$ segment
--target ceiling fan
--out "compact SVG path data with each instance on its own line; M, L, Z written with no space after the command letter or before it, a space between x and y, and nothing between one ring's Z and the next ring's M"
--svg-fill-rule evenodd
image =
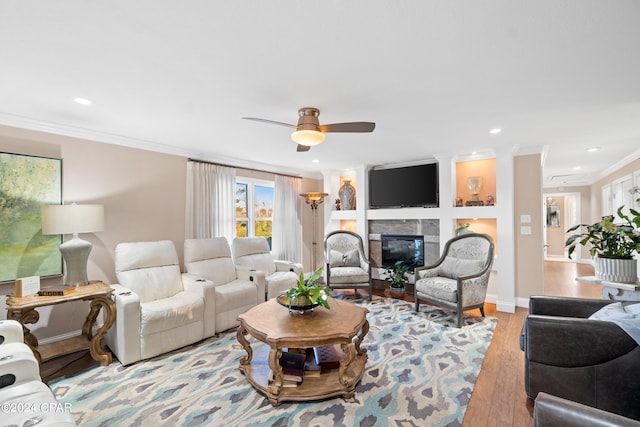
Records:
M266 119L250 117L243 117L243 119L258 121L273 124L290 127L296 129L292 134L293 141L297 143L297 152L308 151L311 146L322 143L325 139L324 133L331 132L372 132L375 127L375 123L371 122L356 122L340 123L321 125L319 123L318 117L320 113L319 109L311 107L306 107L298 110L299 117L297 125L290 124Z

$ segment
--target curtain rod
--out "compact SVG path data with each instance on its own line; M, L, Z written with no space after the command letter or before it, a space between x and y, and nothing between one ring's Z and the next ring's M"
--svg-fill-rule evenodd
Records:
M214 165L227 167L231 167L237 169L241 169L249 171L257 172L266 173L288 177L299 178L303 178L300 176L280 173L276 172L257 169L238 166L220 163L202 160L198 159L188 158L188 161Z

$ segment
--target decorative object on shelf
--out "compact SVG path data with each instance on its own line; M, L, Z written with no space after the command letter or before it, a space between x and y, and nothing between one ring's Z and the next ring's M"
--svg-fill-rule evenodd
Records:
M337 211L341 210L341 202L339 198L338 198L336 199L335 200L335 205Z
M462 207L463 205L463 201L462 197L459 197L459 196L455 198L455 207Z
M78 205L74 203L70 205L46 205L41 208L42 230L42 235L65 234L72 234L74 238L61 244L59 248L66 265L65 276L65 285L72 286L87 285L89 282L87 278L87 260L92 248L91 243L79 238L78 233L92 233L104 230L104 210L103 205Z
M356 195L355 188L351 184L351 180L345 180L343 184L340 188L338 193L341 201L341 205L343 210L351 210L355 209L355 199Z
M467 177L467 186L471 194L471 201L476 202L480 201L478 195L482 187L483 182L483 178L479 176Z
M329 193L317 192L309 192L307 193L301 193L300 196L304 197L307 204L309 204L312 210L313 220L313 230L312 253L312 267L314 271L316 268L316 256L317 252L316 248L317 244L317 224L316 226L317 218L317 209L319 205L323 203L324 199Z
M495 204L495 199L492 195L488 195L486 199L485 205L488 206L494 206Z
M469 228L470 226L470 224L469 223L463 223L459 224L455 231L455 235L458 236L464 234L470 233L474 232Z
M568 229L567 234L586 227L586 231L579 234L570 235L565 244L568 248L568 255L570 259L578 244L591 246L589 250L591 255L595 257L595 272L598 279L614 282L625 283L634 283L638 280L637 271L637 263L633 255L640 252L640 215L638 211L630 209L630 217L623 213L624 205L617 209L617 215L623 223L615 223L613 215L604 216L601 221L591 225L579 224Z
M396 298L404 298L406 291L406 284L408 281L406 274L409 270L408 266L403 260L399 260L392 265L386 268L386 272L387 276L386 280L390 283L390 293L391 297Z
M305 280L303 272L300 274L297 285L284 293L277 298L278 303L288 308L290 313L296 311L302 314L308 310L312 310L319 305L327 309L330 309L328 298L331 292L330 288L318 281L322 272L322 268L317 268L309 278Z

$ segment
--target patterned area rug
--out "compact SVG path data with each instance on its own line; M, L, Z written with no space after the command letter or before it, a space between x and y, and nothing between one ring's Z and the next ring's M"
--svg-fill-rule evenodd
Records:
M54 381L50 385L60 402L70 403L76 422L82 426L343 426L458 426L462 424L463 417L486 352L492 338L497 319L476 317L473 311L465 314L465 325L458 329L452 312L422 305L420 314L413 313L413 304L398 300L374 297L373 301L353 299L369 309L370 330L361 347L369 350L366 369L352 402L347 402L340 397L316 402L285 402L274 409L265 397L254 389L239 371L239 359L246 354L236 340L235 331L230 331L192 346L126 367L116 361L107 367L95 367L75 376Z

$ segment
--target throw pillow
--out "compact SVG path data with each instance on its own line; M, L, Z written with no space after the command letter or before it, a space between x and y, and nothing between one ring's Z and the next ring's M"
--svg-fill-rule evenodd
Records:
M482 270L483 262L478 260L464 259L452 257L446 257L440 265L440 275L449 278L456 279L459 277L466 276L479 273Z
M344 253L334 250L330 250L329 259L330 267L356 267L360 265L359 253L357 249L353 249Z

